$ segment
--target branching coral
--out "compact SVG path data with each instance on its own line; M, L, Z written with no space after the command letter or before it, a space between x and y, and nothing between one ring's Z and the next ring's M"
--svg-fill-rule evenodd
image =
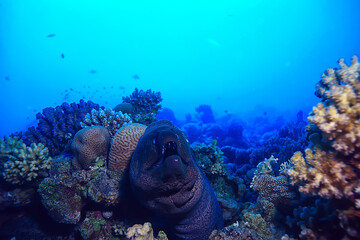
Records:
M314 109L308 118L310 125L306 128L314 134L320 134L326 144L319 143L306 150L305 160L300 152L296 152L291 159L293 165L287 172L291 178L293 184L301 185L299 190L306 193L317 194L326 198L347 198L355 203L360 200L360 195L356 190L360 183L360 122L359 118L360 114L360 64L354 55L351 66L347 66L342 58L339 62L341 69L329 69L322 75L322 79L317 85L317 90L316 95L322 99L322 103L319 103Z
M122 112L115 112L114 110L110 109L98 109L100 110L93 109L90 113L86 114L85 118L84 118L83 122L80 123L81 127L98 126L102 126L108 129L109 132L111 136L114 136L118 129L122 128L121 127L126 125L132 123L132 121L129 115L125 113L124 115Z
M4 141L0 139L0 158L5 160L1 174L4 179L8 182L12 184L22 184L25 182L30 182L36 179L40 175L45 173L50 167L51 157L49 157L49 150L42 144L37 144L33 143L29 146L27 146L20 140L16 137L12 138L8 136Z
M130 96L123 97L123 102L126 103L131 103L135 109L135 113L136 113L142 114L153 113L157 114L161 109L161 104L160 104L162 100L161 93L152 91L149 89L146 91L141 90L139 91L136 87L135 90Z
M57 155L64 150L69 140L71 140L75 133L81 129L80 123L88 112L89 113L92 109L100 109L99 105L89 101L85 102L81 99L79 104L73 103L69 104L65 103L54 108L45 108L42 112L37 114L36 118L40 121L36 127L30 127L27 131L22 134L21 138L25 144L29 145L32 143L41 143L48 147L51 156Z
M139 90L136 87L135 90L130 96L123 97L123 103L129 103L134 107L133 112L131 116L134 122L140 123L145 125L149 125L151 123L157 121L156 116L160 111L162 107L161 104L162 98L160 92L154 92L149 89L147 91Z

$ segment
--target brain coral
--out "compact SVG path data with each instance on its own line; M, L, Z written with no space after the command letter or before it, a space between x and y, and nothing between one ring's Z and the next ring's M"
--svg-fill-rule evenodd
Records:
M108 131L105 127L101 126L93 126L91 127L87 127L77 132L73 140L71 147L74 154L73 166L78 169L89 169L92 163L97 157L104 156L106 157L109 149L111 139L110 135Z
M134 123L125 126L119 129L113 138L113 141L110 149L108 167L109 169L114 171L121 172L125 170L128 166L132 155L137 145L139 139L145 131L146 126L138 123Z
M98 110L94 109L89 113L85 115L84 121L80 123L82 127L95 126L99 126L97 125L104 126L108 130L111 136L115 135L118 129L119 129L127 124L128 124L132 123L131 118L126 113L124 114L121 112L115 112L114 110L110 109L100 109Z

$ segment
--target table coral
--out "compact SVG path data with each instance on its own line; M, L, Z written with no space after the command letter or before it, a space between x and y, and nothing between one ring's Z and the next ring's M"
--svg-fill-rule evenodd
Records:
M1 152L0 153L0 157L4 163L2 169L1 174L4 180L12 184L22 184L26 182L30 182L36 179L41 175L45 174L50 167L51 157L49 157L49 150L41 143L37 144L33 143L29 146L25 145L22 140L18 140L17 136L13 138L9 137L8 136L5 141L1 140L0 145Z
M83 122L80 123L81 127L98 126L102 126L106 128L109 132L111 136L114 136L115 134L121 127L132 123L132 119L130 117L127 113L117 112L111 109L98 109L100 110L93 109L90 113L86 114L85 118L84 118Z
M322 79L317 85L316 95L323 100L315 107L308 118L310 125L306 128L312 134L320 134L320 139L327 144L323 144L320 142L305 150L305 160L300 152L296 152L291 159L293 165L287 172L291 178L293 184L300 185L299 191L316 195L317 194L326 198L345 198L351 200L360 209L359 199L360 195L355 189L360 185L360 122L359 118L360 114L360 64L357 57L354 55L351 66L347 66L342 58L339 62L341 69L329 69L322 75Z
M71 147L74 154L73 165L75 167L78 169L89 169L92 164L96 158L102 156L107 157L108 152L110 145L111 138L109 132L105 127L101 126L93 126L91 127L87 127L77 132L72 142Z

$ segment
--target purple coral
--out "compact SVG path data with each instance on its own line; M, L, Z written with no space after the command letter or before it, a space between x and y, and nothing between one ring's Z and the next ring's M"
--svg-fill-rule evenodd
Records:
M30 127L27 131L22 134L21 138L25 144L29 145L32 143L42 143L49 148L51 156L59 155L65 148L70 139L75 135L75 133L81 129L80 123L84 118L87 113L91 112L92 109L104 108L90 101L86 102L80 99L80 103L64 103L61 105L54 108L50 107L43 109L42 113L38 113L36 117L39 121L37 127Z

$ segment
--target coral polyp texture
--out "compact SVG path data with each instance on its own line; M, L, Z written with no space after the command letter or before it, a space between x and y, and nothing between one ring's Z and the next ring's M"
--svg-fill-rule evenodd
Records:
M278 159L272 156L268 159L266 159L258 164L250 187L252 187L255 191L259 192L260 196L276 205L287 203L292 200L296 197L296 195L289 181L288 177L281 175L275 177L271 165L272 162L276 163Z
M87 127L77 132L75 136L71 145L72 150L74 154L73 165L78 169L89 169L91 165L97 157L107 157L110 145L111 137L106 127L100 126L93 126L91 127Z
M129 115L125 113L124 115L121 111L117 112L111 109L98 109L100 110L93 109L90 113L86 114L85 118L84 118L83 122L80 123L81 127L98 126L102 126L106 128L112 136L114 136L118 129L119 129L127 124L133 123Z
M123 172L128 166L130 162L131 157L135 149L140 138L146 130L146 126L141 124L134 123L125 126L119 129L113 138L113 139L109 155L109 159L108 164L109 170L120 172Z
M0 143L0 156L1 162L4 162L2 169L1 174L4 180L12 184L22 184L26 182L30 182L36 179L41 175L45 174L50 168L51 157L49 157L49 150L42 144L37 144L33 143L29 146L25 145L22 140L20 140L16 137L12 138L10 137L6 137L4 142L1 138Z
M85 115L93 109L99 110L100 106L90 101L86 102L80 99L80 103L64 103L54 108L50 107L43 109L42 113L36 114L36 119L39 121L36 127L30 127L27 131L22 134L21 138L25 144L29 145L32 143L41 143L48 147L50 152L50 156L54 156L60 154L65 148L67 144L77 132L81 129L80 122L84 119Z
M322 75L322 79L317 85L316 95L323 100L315 107L308 118L310 124L307 128L311 139L317 139L317 142L311 147L306 149L305 160L300 152L295 153L291 160L292 166L287 172L291 178L293 184L299 184L301 192L316 194L326 198L344 198L348 199L354 203L360 209L360 192L357 190L360 183L360 79L359 75L360 71L360 63L355 55L350 66L346 65L343 59L339 60L340 69L329 69Z

